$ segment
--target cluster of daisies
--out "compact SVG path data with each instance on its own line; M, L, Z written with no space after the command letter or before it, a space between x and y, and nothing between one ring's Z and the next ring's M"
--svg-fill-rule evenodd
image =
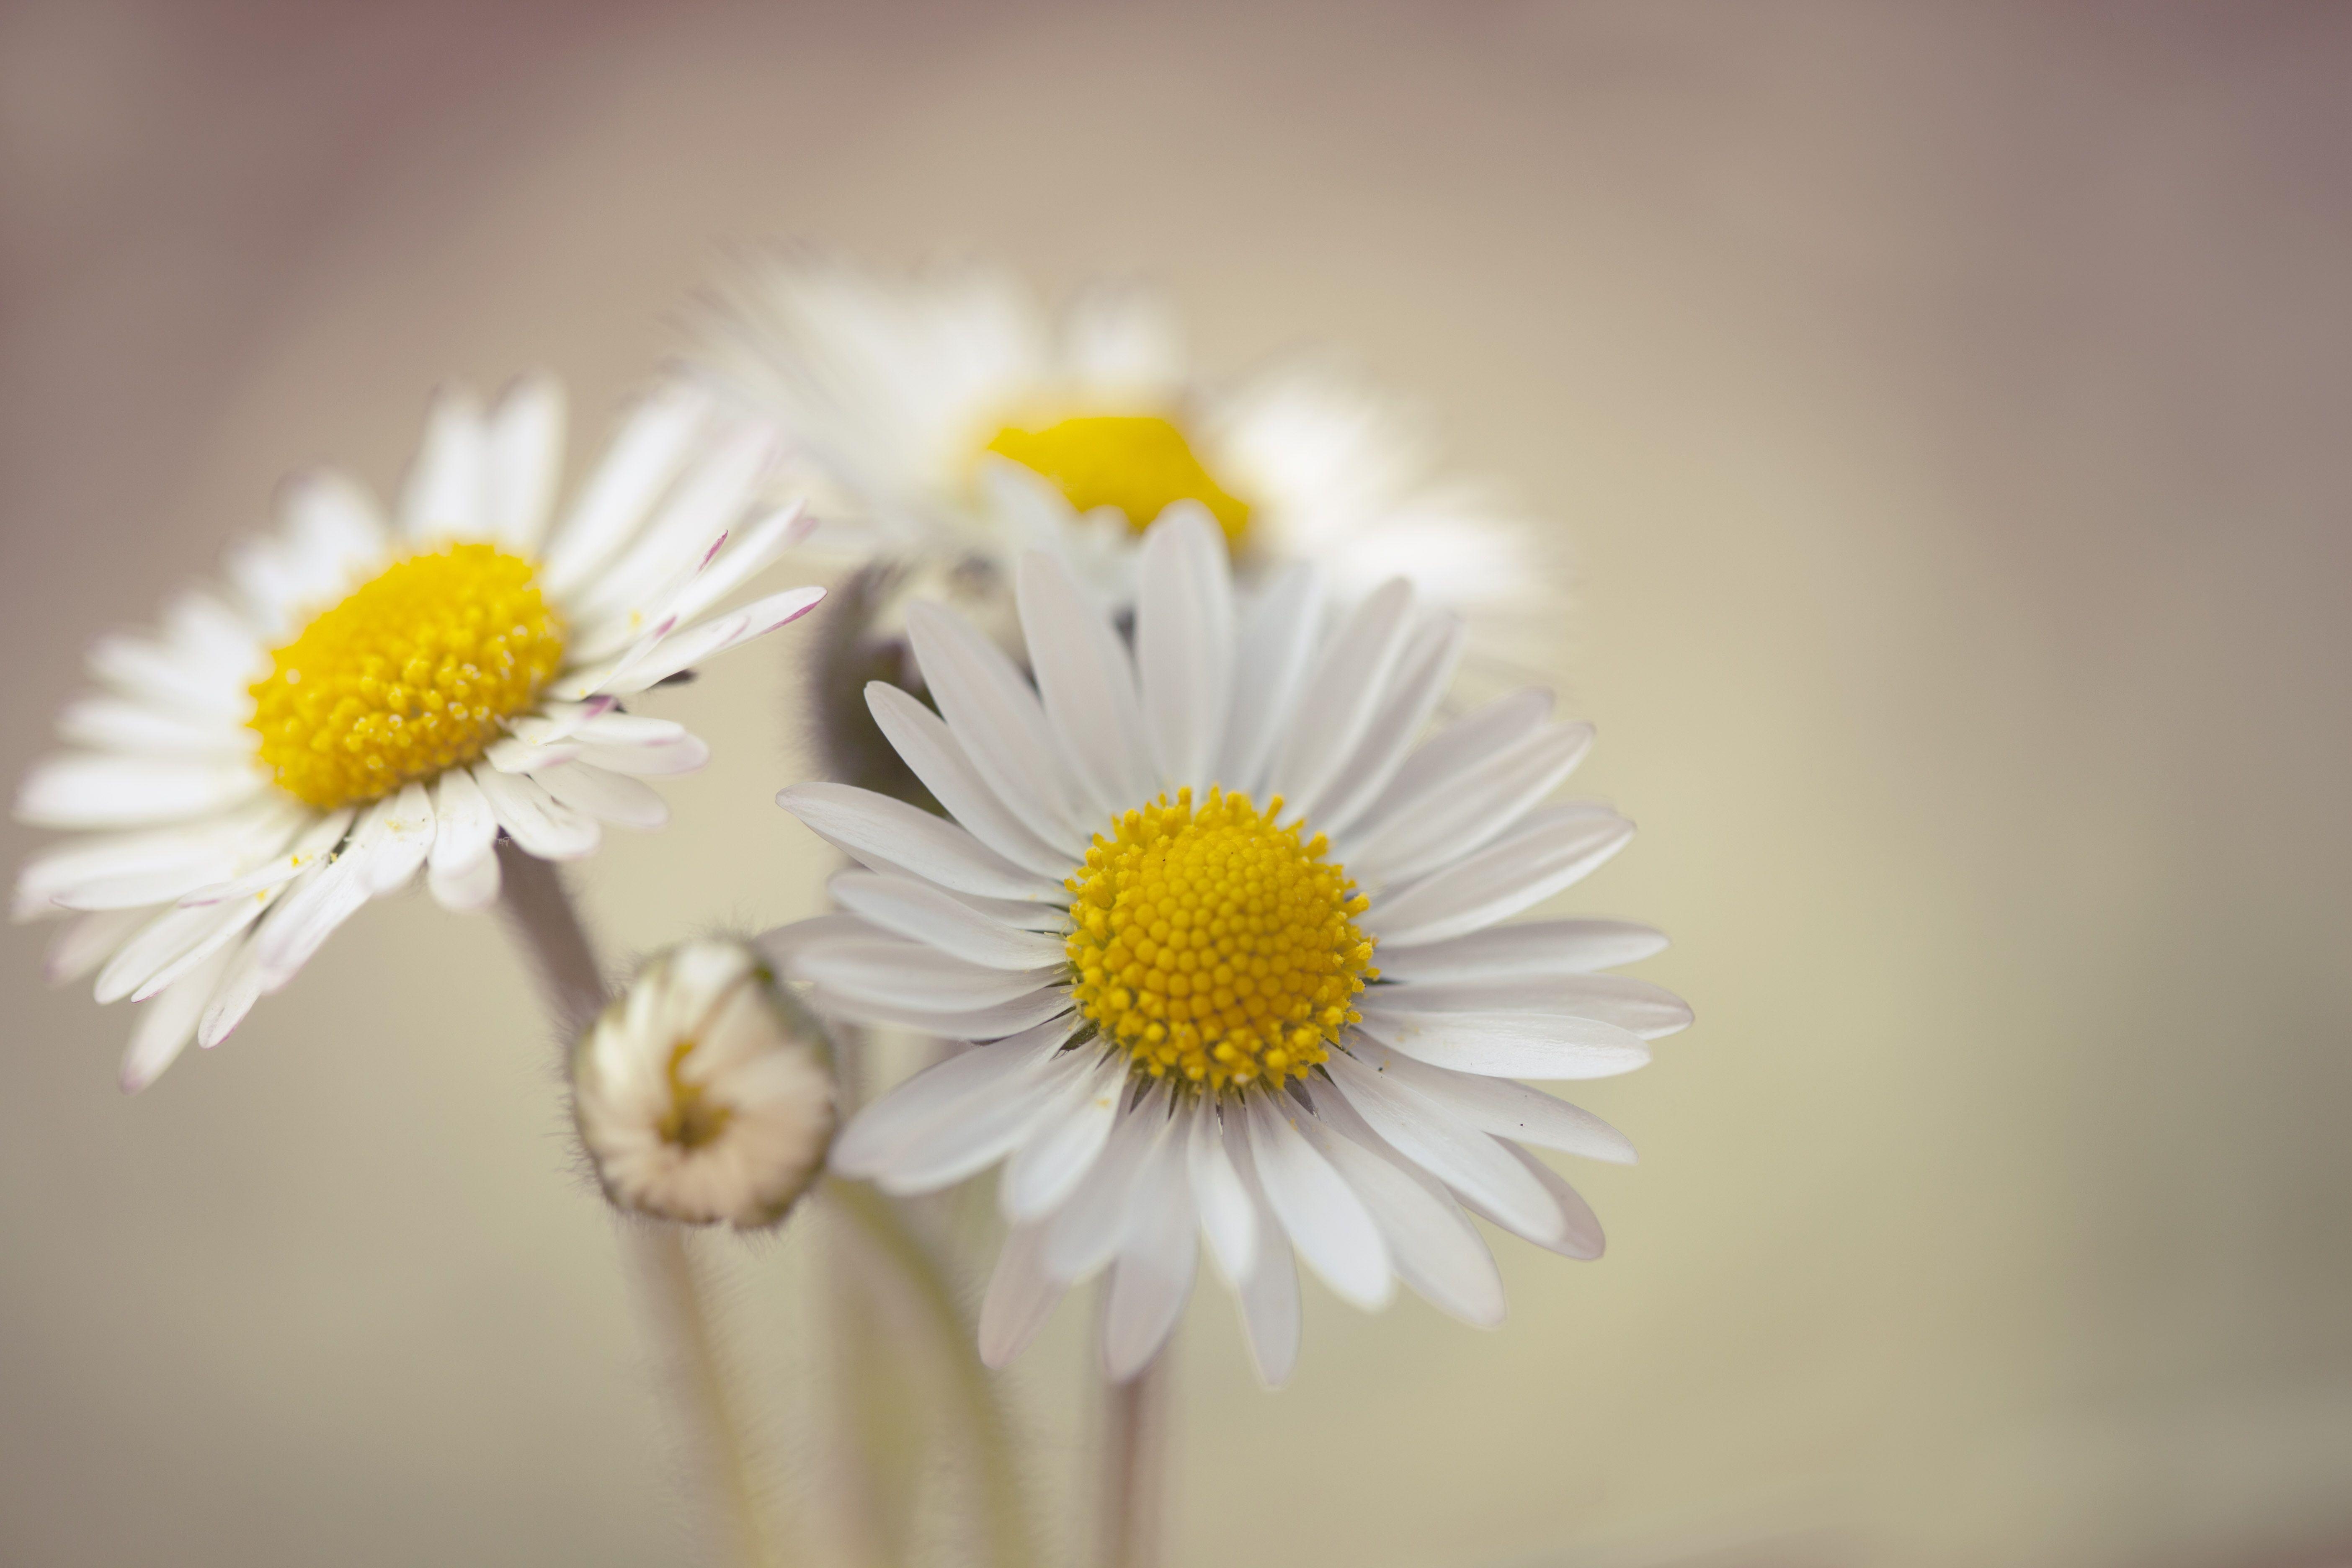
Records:
M1530 1147L1624 1162L1631 1146L1597 1119L1524 1082L1623 1073L1690 1016L1667 992L1608 972L1663 948L1655 931L1613 921L1522 918L1621 849L1633 828L1605 805L1554 798L1592 740L1535 688L1466 705L1455 676L1468 639L1541 607L1524 532L1432 465L1411 421L1322 366L1291 366L1222 387L1190 371L1160 304L1135 290L1096 292L1054 321L1003 277L973 269L907 281L800 258L747 275L723 301L698 362L635 407L565 501L562 392L527 378L493 404L445 393L394 505L333 474L290 483L277 530L232 552L223 583L183 594L151 633L102 637L89 658L100 690L65 710L66 752L34 766L18 791L19 819L75 835L29 861L16 885L18 918L59 917L48 972L140 1005L121 1079L143 1088L193 1041L213 1047L368 902L419 881L453 910L498 902L503 858L582 859L609 825L649 831L667 818L655 780L700 766L708 746L654 709L664 683L810 612L824 590L756 583L792 552L888 569L899 590L856 611L900 656L847 710L901 767L903 788L795 783L779 802L853 863L829 883L836 910L745 943L689 942L653 962L580 1038L572 1074L581 1136L616 1205L689 1223L772 1224L822 1166L909 1195L993 1168L1008 1232L979 1323L992 1364L1016 1354L1069 1287L1108 1270L1104 1362L1120 1378L1150 1362L1191 1295L1202 1247L1238 1297L1261 1373L1280 1383L1298 1349L1297 1259L1347 1301L1377 1309L1401 1282L1469 1322L1501 1320L1500 1278L1473 1215L1570 1258L1600 1253L1592 1212ZM931 1038L944 1056L838 1127L822 1020Z

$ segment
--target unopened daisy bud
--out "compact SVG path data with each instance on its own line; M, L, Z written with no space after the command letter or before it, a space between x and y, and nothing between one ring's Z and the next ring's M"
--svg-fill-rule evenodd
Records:
M760 1227L780 1220L821 1169L835 1123L835 1089L821 1029L781 991L763 960L742 942L697 939L656 955L593 1024L574 1049L572 1065L574 1111L581 1136L607 1196L619 1208L685 1223Z

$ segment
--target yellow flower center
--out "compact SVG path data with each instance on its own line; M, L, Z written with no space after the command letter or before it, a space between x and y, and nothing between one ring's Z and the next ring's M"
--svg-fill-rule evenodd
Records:
M280 788L321 811L362 803L478 759L502 732L506 721L529 707L562 661L565 639L561 621L541 595L530 563L482 543L463 543L402 560L310 621L292 641L273 652L273 672L249 688L257 706L250 725L261 735L259 755Z
M1224 489L1202 464L1176 424L1153 416L1091 416L1066 418L1038 430L1010 424L999 430L983 449L1006 457L1054 482L1078 512L1107 506L1123 511L1133 532L1141 533L1167 506L1182 500L1196 500L1207 508L1232 543L1241 541L1251 511L1248 504Z
M1353 923L1368 906L1340 866L1326 861L1329 843L1322 835L1302 843L1300 826L1276 827L1280 796L1261 815L1247 796L1213 790L1196 812L1189 789L1124 815L1096 837L1083 866L1066 880L1074 930L1066 943L1079 1010L1152 1078L1176 1076L1211 1092L1305 1077L1347 1025L1360 1021L1349 1003L1379 972L1370 965L1374 942Z

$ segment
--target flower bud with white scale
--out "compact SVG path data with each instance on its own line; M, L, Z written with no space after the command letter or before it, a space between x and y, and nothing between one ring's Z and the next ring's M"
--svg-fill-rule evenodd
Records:
M758 1228L778 1223L821 1171L836 1121L835 1085L822 1027L782 991L766 962L752 949L732 940L701 939L681 943L653 958L587 1029L572 1056L573 1110L582 1140L608 1198L623 1210L688 1224Z

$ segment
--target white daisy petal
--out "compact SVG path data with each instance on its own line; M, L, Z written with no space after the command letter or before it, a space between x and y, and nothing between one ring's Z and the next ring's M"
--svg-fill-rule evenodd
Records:
M1045 1227L1042 1223L1015 1227L1006 1238L983 1298L978 1328L978 1343L982 1364L999 1370L1018 1356L1043 1326L1067 1289L1066 1285L1048 1275L1042 1265Z
M805 538L811 526L803 503L797 501L766 515L732 538L728 548L704 570L695 574L661 610L662 614L677 617L680 625L688 625Z
M419 543L446 539L479 539L486 533L488 487L488 434L478 397L464 387L447 387L436 396L430 410L424 444L409 473L400 503L401 530L409 541Z
M236 812L165 829L104 835L53 849L26 863L16 889L16 914L20 920L58 909L93 910L142 907L175 900L194 889L235 875L256 859L284 847L300 825L300 816L268 798Z
M856 914L835 912L806 918L771 929L755 939L754 943L780 973L788 973L802 950L840 937L871 938L880 933L880 928Z
M488 419L486 533L505 550L519 554L534 553L550 521L561 472L566 412L563 388L551 376L533 375L519 379L503 395Z
M312 819L283 851L242 876L196 888L176 900L184 905L210 905L245 899L294 879L336 848L357 815L355 807L344 807Z
M826 595L824 587L805 586L782 591L664 638L646 658L602 680L593 690L627 696L641 692L712 658L787 626L814 607Z
M1171 1128L1167 1089L1155 1087L1121 1113L1100 1156L1068 1203L1058 1211L1048 1226L1043 1264L1052 1277L1072 1283L1089 1276L1110 1261L1125 1241L1134 1215L1129 1198L1153 1154Z
M1016 1145L1045 1110L1045 1095L997 1092L971 1099L967 1112L931 1123L920 1139L898 1147L877 1169L874 1179L884 1191L898 1195L927 1192L955 1184L998 1162ZM1082 1064L1048 1063L1045 1077L1030 1087L1034 1089L1058 1083L1062 1075L1077 1069Z
M1307 810L1364 735L1386 689L1411 626L1412 590L1400 579L1386 585L1365 600L1325 649L1305 685L1286 739L1276 757L1268 787L1301 812Z
M498 822L488 799L467 769L454 769L442 775L432 787L436 819L435 836L428 858L427 880L434 896L445 908L466 910L484 908L496 898L500 879L494 851Z
M1547 1195L1562 1216L1559 1235L1549 1237L1520 1228L1507 1216L1491 1211L1470 1194L1463 1194L1464 1205L1474 1213L1538 1246L1576 1260L1590 1260L1601 1257L1605 1241L1600 1222L1581 1195L1550 1167L1525 1151L1506 1145L1507 1151L1546 1191Z
M542 695L566 703L592 700L601 695L616 695L607 691L608 683L624 681L653 658L669 634L677 628L676 620L670 616L656 621L623 652L609 658L574 665L544 688Z
M246 915L241 902L237 907L171 908L152 917L114 952L99 971L94 988L95 998L102 1004L122 1000L140 991L150 979L234 923L241 924Z
M711 401L707 391L680 383L663 389L633 410L571 512L551 542L541 574L549 590L559 596L566 595L621 548L684 465L692 444L710 414Z
M199 1017L195 1036L199 1047L209 1049L226 1037L240 1024L262 994L261 978L262 953L258 942L247 942L231 948L224 973Z
M1309 664L1322 624L1322 581L1305 563L1297 563L1277 574L1251 607L1239 647L1236 668L1246 675L1234 685L1231 714L1217 756L1216 777L1240 788L1254 789L1267 768Z
M865 688L868 707L879 729L920 781L954 819L1004 858L1050 879L1065 875L1071 858L1047 846L1003 805L972 763L962 745L942 720L910 694L877 680Z
M1357 837L1369 838L1385 824L1429 804L1451 799L1460 784L1485 776L1494 760L1540 729L1553 710L1553 695L1542 689L1526 689L1501 696L1440 731L1409 755L1393 777L1364 812Z
M389 528L368 490L348 476L331 469L314 469L290 479L280 494L279 505L287 539L298 554L300 565L289 574L299 595L317 602L284 604L278 608L313 611L324 607L361 577L379 569L393 547Z
M563 591L567 607L584 627L608 616L635 613L650 623L653 610L709 561L752 501L756 484L772 454L772 442L761 432L747 429L724 438L706 459L688 470L626 549L591 578Z
M1107 1055L1092 1071L1076 1079L1042 1118L1023 1146L1007 1163L999 1185L1000 1205L1007 1220L1018 1225L1042 1218L1060 1206L1091 1169L1109 1140L1127 1079L1127 1063L1116 1055Z
M100 964L153 915L151 908L102 910L80 916L61 926L44 954L43 974L50 984L60 984L80 979Z
M259 990L271 994L283 988L336 930L368 902L366 870L372 847L359 844L355 835L353 843L336 859L299 879L264 920L253 942L257 950Z
M581 858L594 851L601 840L601 830L596 820L558 801L530 777L501 773L492 767L478 765L471 772L499 826L524 851L541 858L557 861Z
M205 900L217 918L198 942L138 983L130 998L140 1002L171 984L235 940L265 913L295 880L336 847L352 816L349 809L324 817L306 830L283 859L292 868L285 869L276 863L268 868L268 880L239 879L251 884L230 896Z
M777 803L819 835L856 857L868 849L896 868L908 868L950 889L986 897L1067 901L1061 889L999 856L962 828L898 801L855 786L809 783L780 792Z
M688 733L677 741L660 743L626 742L614 743L582 738L572 742L575 763L635 777L676 776L698 771L710 758L709 744L698 737Z
M836 901L883 929L932 947L968 963L1004 970L1034 969L1064 961L1064 943L1042 933L1008 927L928 882L916 879L851 870L833 877L827 887Z
M635 716L614 713L617 700L607 695L579 702L541 700L532 711L521 714L508 721L509 733L527 745L547 747L573 739L593 721L608 717L629 720ZM639 720L639 723L663 726L679 736L685 733L683 728L665 721Z
M1365 1034L1417 1060L1460 1072L1540 1079L1579 1079L1617 1076L1646 1065L1652 1053L1640 1036L1612 1023L1589 1018L1528 1013L1415 1013L1381 1005L1360 1006Z
M645 831L659 830L668 821L668 807L661 795L637 779L577 760L533 769L530 776L562 805L598 820Z
M1465 629L1457 616L1423 616L1411 632L1400 654L1395 677L1359 744L1318 798L1307 807L1322 831L1339 840L1400 767L1451 679L1463 646Z
M1480 852L1437 871L1390 897L1364 922L1385 947L1405 947L1457 937L1504 921L1575 883L1622 848L1632 837L1634 825L1604 807L1573 805L1543 808L1533 814L1517 830Z
M1486 1328L1498 1327L1507 1314L1503 1284L1490 1250L1446 1190L1360 1121L1343 1096L1316 1095L1317 1115L1298 1119L1299 1129L1363 1202L1378 1226L1399 1277L1433 1304L1465 1321Z
M1393 1294L1393 1277L1386 1247L1375 1223L1357 1194L1297 1128L1304 1110L1285 1097L1279 1106L1265 1096L1250 1096L1245 1103L1252 1153L1256 1173L1271 1206L1306 1264L1341 1299L1366 1311L1383 1310Z
M907 613L909 641L940 712L972 765L1000 801L1038 838L1061 852L1066 861L1078 854L1085 845L1060 769L1054 735L1037 699L1003 652L960 619L919 601Z
M1242 1117L1229 1122L1223 1142L1254 1205L1257 1255L1237 1292L1245 1332L1260 1378L1268 1388L1279 1388L1294 1371L1301 1340L1301 1311L1297 1271L1290 1245L1258 1179Z
M873 938L839 940L814 944L800 951L793 963L794 978L808 979L840 995L928 1012L981 1009L1015 1001L1052 984L1058 973L1046 970L1010 971L974 964L919 942L878 935Z
M1662 932L1633 922L1607 920L1565 919L1530 921L1494 927L1457 938L1400 949L1383 948L1379 959L1384 978L1400 982L1475 981L1563 973L1591 973L1635 963L1664 951L1669 943Z
M1430 1066L1364 1038L1350 1042L1349 1053L1368 1067L1419 1091L1465 1121L1496 1137L1615 1163L1634 1163L1636 1152L1626 1136L1591 1113L1528 1086L1504 1078L1454 1072Z
M898 1026L938 1038L968 1041L985 1041L1002 1038L1047 1022L1069 1009L1067 994L1056 987L1045 988L999 1005L962 1009L936 1009L837 992L820 986L812 994L811 1005L852 1022Z
M267 778L246 761L217 763L96 753L68 753L37 763L21 784L16 805L17 818L33 826L55 828L112 828L163 824L226 811L252 797L267 785Z
M212 999L234 955L227 950L215 952L203 965L181 976L173 985L142 1007L121 1065L121 1082L125 1092L137 1092L149 1085L174 1060L194 1036L202 1012Z
M1225 1119L1203 1104L1190 1118L1187 1155L1188 1173L1204 1235L1219 1268L1228 1283L1237 1288L1246 1284L1259 1251L1255 1205L1229 1155L1223 1130Z
M1475 768L1444 776L1436 788L1422 793L1363 837L1361 847L1350 846L1351 864L1361 864L1368 878L1398 887L1477 850L1505 832L1566 780L1589 751L1593 734L1590 725L1567 725L1544 728L1499 752L1482 754Z
M382 825L384 838L369 864L367 880L371 896L384 896L406 887L425 862L435 839L436 815L431 796L424 784L411 783L389 799Z
M1112 1271L1102 1338L1103 1367L1111 1382L1123 1382L1140 1372L1165 1342L1190 1296L1197 1268L1196 1218L1185 1171L1188 1130L1180 1128L1164 1134L1137 1179L1132 1215Z
M484 752L482 760L498 772L508 773L528 773L539 768L553 766L578 758L580 748L576 742L565 742L549 745L532 745L513 735L507 735L493 742Z
M1017 603L1030 658L1046 715L1087 795L1097 821L1115 815L1152 793L1148 748L1129 656L1102 614L1087 597L1065 564L1044 552L1032 552L1021 559Z
M1597 974L1550 974L1463 981L1421 982L1381 990L1381 999L1400 1014L1519 1013L1588 1018L1608 1023L1649 1040L1663 1037L1690 1026L1693 1011L1679 997L1651 983L1625 976Z
M1234 662L1232 590L1223 536L1202 509L1192 502L1170 508L1146 532L1139 563L1139 592L1136 629L1136 662L1146 718L1162 784L1171 792L1186 786L1202 792L1211 784L1210 770L1231 710Z
M1564 1223L1544 1188L1512 1157L1508 1147L1417 1089L1360 1066L1343 1053L1335 1053L1327 1064L1331 1081L1373 1131L1407 1158L1485 1210L1505 1217L1517 1234L1558 1237Z
M258 646L251 647L246 659L193 658L145 637L115 633L95 640L87 661L94 678L129 698L163 702L177 710L241 725L251 713L253 703L246 687L268 668Z
M228 729L211 720L121 698L85 698L68 705L58 718L58 734L68 742L101 751L152 756L199 758L213 761L242 760L251 755L255 737L250 731Z
M914 1077L859 1112L836 1138L829 1159L834 1169L845 1176L866 1177L879 1173L894 1152L912 1143L936 1125L965 1118L1002 1097L1009 1088L1025 1084L1054 1062L1073 1025L1066 1019L1034 1029L1026 1035L969 1049ZM1074 1072L1079 1064L1068 1063L1063 1072Z

